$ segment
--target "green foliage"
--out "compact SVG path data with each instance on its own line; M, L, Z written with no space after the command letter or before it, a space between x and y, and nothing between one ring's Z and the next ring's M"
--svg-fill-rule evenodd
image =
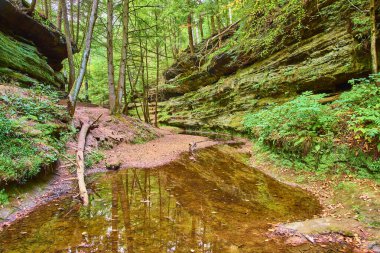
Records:
M25 116L29 119L42 123L46 122L55 118L61 118L65 116L62 112L62 107L56 105L51 101L45 98L41 98L41 96L31 96L25 97L12 94L9 93L0 97L0 102L2 102L8 106L10 115Z
M86 153L85 160L85 166L86 168L90 168L92 167L101 161L105 158L104 154L100 151L98 150L94 150L87 154Z
M380 89L376 84L380 76L374 75L367 79L352 80L353 89L342 94L339 100L329 105L323 104L319 102L325 95L314 95L309 92L305 93L293 100L280 105L273 106L254 114L247 115L244 124L248 132L260 142L290 162L288 165L292 167L313 169L319 171L331 171L347 173L356 172L359 176L380 178L380 163L378 159L379 150L380 124Z
M2 141L0 144L0 180L14 180L27 178L36 174L39 170L38 166L42 160L38 155L38 149L32 142L30 139L25 137L17 121L15 120L8 119L3 112L4 108L2 106L0 114L0 136Z
M0 182L15 181L22 182L38 174L42 168L50 165L58 159L58 152L63 149L66 135L68 131L62 123L62 120L67 120L68 118L66 111L63 107L56 105L59 95L48 88L44 88L37 86L34 90L18 89L12 89L4 92L0 99Z
M0 192L0 205L5 205L9 203L9 199L7 194L4 189L1 189Z
M235 37L236 38L235 43L239 49L249 52L260 52L261 56L263 57L285 46L285 42L290 40L299 39L301 36L301 32L304 27L302 21L305 16L305 1L299 0L292 0L288 1L280 0L260 0L258 1L241 1L241 3L237 5L239 15L243 17L241 28Z
M280 147L287 152L295 153L301 155L309 153L313 148L318 152L321 147L317 145L313 146L316 143L331 141L332 131L336 120L329 107L321 104L318 102L324 95L313 95L309 92L300 96L294 100L286 103L280 106L275 106L261 111L256 114L252 114L247 116L245 121L245 125L253 135L258 137L260 141L264 142L271 146Z
M349 119L347 123L350 130L354 132L356 140L363 140L364 142L377 146L373 148L380 150L379 142L380 136L380 87L376 86L375 83L380 81L380 75L373 75L366 79L360 79L350 81L354 85L352 91L343 94L337 103L341 110L349 111L348 117Z

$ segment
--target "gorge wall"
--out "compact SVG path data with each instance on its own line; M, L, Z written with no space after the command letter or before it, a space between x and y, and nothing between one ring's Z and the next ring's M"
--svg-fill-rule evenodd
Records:
M65 79L61 72L62 62L67 56L65 36L60 32L48 21L42 16L35 12L31 17L27 13L27 6L22 5L22 1L11 0L13 1L0 0L0 189L16 183L23 183L38 175L42 171L50 171L56 167L60 152L64 149L67 137L70 132L69 125L70 119L65 107L59 105L59 100L64 93L59 91L64 89Z
M162 89L159 118L162 123L187 128L206 128L224 130L244 131L242 122L246 114L265 107L273 103L281 103L295 97L305 91L312 91L316 93L334 93L349 88L348 81L353 78L366 77L370 72L370 53L365 36L360 36L352 21L355 14L353 7L348 5L346 1L340 0L325 0L323 1L308 1L300 38L295 38L285 41L282 46L263 57L262 52L256 51L241 53L237 50L232 49L217 51L211 59L206 60L200 49L210 45L209 41L197 46L198 52L194 57L186 54L165 73L166 84ZM232 35L226 35L224 39L227 43ZM237 30L232 26L229 31Z
M37 83L42 83L52 85L56 87L63 87L65 82L63 75L59 72L63 67L61 62L67 57L66 43L64 35L60 32L43 17L36 13L32 16L27 15L26 11L23 6L16 1L0 0L0 81L5 82L14 81L27 86Z

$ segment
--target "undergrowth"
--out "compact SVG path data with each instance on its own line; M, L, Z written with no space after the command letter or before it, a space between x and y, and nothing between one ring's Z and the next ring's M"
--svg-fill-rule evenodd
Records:
M0 205L5 205L9 203L9 198L7 194L3 188L1 191L0 189Z
M353 89L342 94L338 100L330 104L323 104L319 102L325 95L321 94L315 95L310 92L305 93L293 100L281 105L275 105L257 113L247 115L244 124L247 130L263 147L275 152L286 165L299 169L313 170L318 172L347 173L352 173L363 177L380 178L380 162L379 158L380 146L380 87L376 86L376 82L380 78L378 74L365 79L352 80Z
M99 150L93 150L85 156L85 167L87 168L91 168L95 165L101 161L105 158L105 155Z
M64 144L69 134L65 123L68 119L64 108L55 104L58 100L59 94L46 88L38 87L30 90L20 89L9 90L1 93L0 100L0 184L4 184L7 182L18 182L23 183L28 179L38 174L42 168L49 166L58 159L58 152L64 148Z

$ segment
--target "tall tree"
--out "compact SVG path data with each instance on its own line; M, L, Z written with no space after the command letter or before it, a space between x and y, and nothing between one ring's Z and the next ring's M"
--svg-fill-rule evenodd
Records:
M86 34L86 38L85 47L83 54L80 68L78 77L75 83L75 84L70 91L69 96L68 107L70 115L73 116L75 112L75 108L78 95L85 75L90 54L92 38L94 28L97 16L98 4L98 0L94 0L92 6L89 25L88 30Z
M371 29L371 46L372 66L372 72L374 73L378 73L378 64L377 47L376 42L377 38L377 34L376 15L376 0L370 0L370 9Z
M61 1L58 2L57 17L57 27L60 32L62 28L62 5Z
M187 18L187 24L188 36L190 52L193 56L195 50L194 49L193 28L192 30L192 17L191 4L190 0L187 0L188 8L189 8L189 12Z
M79 0L77 0L77 10L76 17L77 21L76 24L76 37L75 35L76 40L75 41L78 46L79 42L79 34L80 28L81 12L81 1Z
M46 19L49 19L49 11L50 7L49 9L49 4L48 0L44 0L44 7L45 15Z
M211 27L211 33L212 35L216 34L216 30L215 17L214 15L211 15L210 19Z
M107 0L107 51L108 73L108 80L109 100L109 104L111 113L115 113L115 105L116 101L115 90L114 64L113 49L113 8L114 8L113 4L113 0Z
M124 0L123 5L123 12L122 16L123 16L122 20L123 28L123 36L122 40L121 57L120 62L119 77L117 89L117 93L115 109L117 113L121 112L123 108L122 107L123 93L125 89L126 79L126 71L127 57L128 41L128 37L129 15L129 0Z
M69 1L70 5L70 21L71 33L71 37L72 41L75 41L74 19L74 4L73 0L71 0Z
M65 0L60 0L62 9L62 14L64 23L64 27L66 39L66 44L68 56L69 73L68 90L69 92L72 88L75 80L75 69L74 62L72 45L71 36L70 25L69 25L67 8Z
M155 23L156 29L155 28L156 44L156 81L155 100L155 111L154 126L157 127L158 127L158 95L159 89L160 63L160 57L159 46L160 48L159 38L158 25L159 27L158 20L158 10L156 10L155 13L155 19L156 25Z
M200 33L201 39L202 40L204 39L204 35L203 22L203 14L200 14L199 17L198 25Z

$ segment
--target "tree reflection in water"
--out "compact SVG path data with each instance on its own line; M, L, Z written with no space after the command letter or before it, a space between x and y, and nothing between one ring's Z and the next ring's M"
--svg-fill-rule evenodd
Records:
M320 210L318 202L307 193L299 189L284 185L247 166L241 162L241 156L225 148L211 148L197 152L197 161L192 161L185 155L179 160L156 169L144 170L130 169L96 176L93 199L88 207L84 207L68 198L47 206L42 207L0 234L0 252L127 252L131 253L142 252L298 252L326 252L331 249L308 245L289 249L285 245L266 240L265 234L273 223L305 219L310 218ZM336 250L342 247L331 246Z

